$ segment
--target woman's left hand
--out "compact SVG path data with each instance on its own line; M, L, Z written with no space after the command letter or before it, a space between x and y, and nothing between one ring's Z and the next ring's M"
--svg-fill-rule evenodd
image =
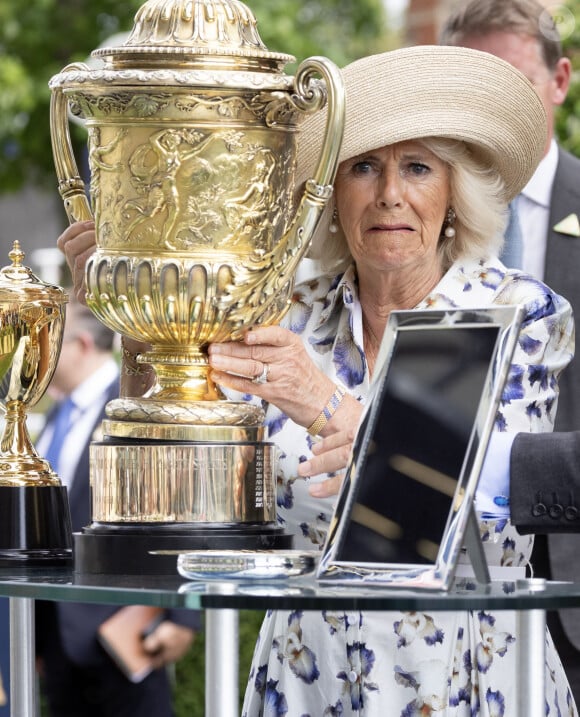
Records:
M318 442L314 443L312 447L312 458L298 465L298 475L302 477L310 477L325 473L338 473L326 480L308 485L311 496L323 498L335 495L339 492L344 478L344 470L348 464L356 431L352 429L332 434Z
M332 380L317 368L305 351L302 341L296 334L278 326L254 328L246 332L242 341L209 345L209 362L212 369L210 377L218 385L243 393L253 394L276 406L295 422L306 427L312 424L332 395L336 387ZM255 381L263 376L263 382Z
M93 220L79 222L75 222L64 230L57 240L57 246L65 256L73 281L73 292L78 301L84 304L86 292L85 276L86 264L89 258L96 250L95 225Z

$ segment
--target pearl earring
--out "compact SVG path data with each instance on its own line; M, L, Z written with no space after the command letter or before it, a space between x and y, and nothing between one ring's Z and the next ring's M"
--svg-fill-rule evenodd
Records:
M338 215L336 207L334 207L331 222L329 226L329 232L335 235L338 231Z
M449 239L453 239L456 235L456 231L453 225L454 225L456 218L456 214L453 208L451 207L447 210L446 221L446 226L444 232L445 237Z

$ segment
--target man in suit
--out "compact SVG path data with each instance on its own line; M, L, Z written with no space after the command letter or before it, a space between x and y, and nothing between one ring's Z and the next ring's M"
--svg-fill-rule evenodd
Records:
M511 63L531 81L543 102L547 114L549 134L545 154L534 175L516 201L523 242L522 269L534 275L569 300L576 316L580 316L580 284L577 277L580 266L580 227L577 214L580 210L580 161L558 146L553 136L555 107L563 103L570 83L571 62L563 56L558 30L545 7L535 0L467 0L458 2L445 22L440 35L441 44L462 46L489 52ZM557 580L580 580L580 535L551 535L536 538L533 560L535 574ZM576 700L580 705L580 612L570 610L548 615L548 623L569 678ZM559 431L571 431L580 429L580 359L577 357L562 374L555 427ZM547 445L533 435L523 439L519 437L514 447L514 461L520 454L519 446L530 443L540 451Z
M165 666L182 657L189 648L200 623L199 613L187 610L167 611L163 620L143 642L144 648L154 656L156 669L140 682L134 683L128 680L97 641L97 628L109 617L121 609L117 606L37 601L36 620L37 654L40 666L41 684L52 717L151 717L172 717L171 687ZM52 451L51 442L54 426L49 413L46 426L37 442L38 453L55 455L53 466L68 489L73 531L79 531L90 522L89 445L97 436L107 403L119 394L119 370L113 354L113 333L96 319L89 309L70 297L60 358L49 389L57 399L73 398L74 405L69 429L57 455Z

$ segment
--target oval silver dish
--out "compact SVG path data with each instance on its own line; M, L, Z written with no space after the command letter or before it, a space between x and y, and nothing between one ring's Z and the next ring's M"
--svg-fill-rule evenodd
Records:
M179 554L177 568L180 575L192 580L241 579L276 579L294 577L315 571L319 553L289 550L284 551L204 550Z

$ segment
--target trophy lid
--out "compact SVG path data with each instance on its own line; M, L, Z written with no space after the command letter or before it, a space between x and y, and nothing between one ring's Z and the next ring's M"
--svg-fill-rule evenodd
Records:
M110 66L122 68L130 65L176 67L197 67L220 69L254 70L263 71L282 70L286 64L295 60L294 56L268 51L258 34L256 18L250 9L238 0L147 0L135 15L134 28L122 46L98 48L91 55L102 59Z
M25 254L20 248L19 240L15 240L12 249L8 255L12 263L0 269L0 302L13 302L21 300L35 301L45 300L55 304L64 304L69 300L65 291L60 287L48 284L39 279L30 269L22 264Z

